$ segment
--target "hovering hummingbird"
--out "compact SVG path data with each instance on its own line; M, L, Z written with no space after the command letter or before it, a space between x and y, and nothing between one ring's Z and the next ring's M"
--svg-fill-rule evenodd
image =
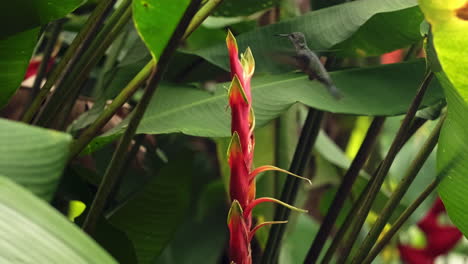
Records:
M308 75L310 80L316 79L323 84L334 98L339 99L342 97L339 91L333 82L330 76L320 61L317 55L312 51L307 46L304 34L300 32L294 32L289 34L278 34L275 36L287 37L292 43L295 47L296 51L296 55L294 55L295 62L302 71Z

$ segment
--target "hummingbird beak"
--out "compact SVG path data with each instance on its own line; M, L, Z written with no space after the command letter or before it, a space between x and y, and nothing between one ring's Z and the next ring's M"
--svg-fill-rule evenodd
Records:
M284 37L288 37L291 35L289 34L276 34L273 36Z

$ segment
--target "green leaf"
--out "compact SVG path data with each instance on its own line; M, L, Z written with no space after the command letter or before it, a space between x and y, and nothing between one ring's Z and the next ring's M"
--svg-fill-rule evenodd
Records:
M217 180L205 186L204 190L198 198L197 203L192 210L192 216L186 219L186 221L177 232L174 239L168 246L157 260L152 263L169 264L194 263L217 264L222 254L228 238L228 231L226 226L227 208L226 194L221 180Z
M223 16L227 17L238 16L246 16L262 10L270 8L279 3L279 0L258 0L254 1L248 0L224 0L221 4L215 11L213 14L215 16Z
M70 135L63 133L31 126L21 123L0 119L0 170L1 174L22 185L35 194L44 199L49 200L52 198L65 165L67 162L69 146L71 139Z
M129 238L133 243L138 260L140 264L151 263L151 261L159 255L170 240L186 214L190 200L190 190L191 180L196 172L192 170L191 164L187 165L188 161L193 160L193 155L188 155L188 153L184 153L175 160L170 161L167 166L163 167L147 185L121 208L110 217L109 222L116 227L127 234Z
M331 112L364 115L396 115L404 113L407 109L423 76L425 66L422 60L413 62L350 70L332 72L331 75L335 83L342 93L343 98L337 101L329 95L321 84L315 81L310 81L302 74L289 74L254 78L252 85L253 101L257 127L261 127L281 114L296 102L300 102L312 107ZM161 86L149 107L136 133L156 134L180 132L190 135L214 137L225 137L230 135L229 113L226 109L227 101L227 93L224 88L229 84L221 84L214 94L185 86ZM95 140L88 148L92 150L101 144L110 142L122 133L127 124L128 119L121 124ZM432 82L423 102L424 107L430 105L444 97L437 82Z
M420 25L424 18L418 6L392 12L384 13L380 13L372 17L358 29L356 33L351 37L343 42L333 47L338 56L375 56L401 48L412 44L422 39L420 33Z
M433 43L441 66L444 72L437 73L437 76L443 85L447 98L448 111L446 120L440 136L437 157L437 164L439 172L444 174L438 190L447 210L448 214L455 225L466 235L468 234L468 209L464 205L468 200L466 193L468 186L468 169L466 165L468 161L468 148L466 143L468 139L468 126L466 122L466 115L468 111L468 79L466 74L468 70L468 37L466 33L468 29L468 3L464 0L448 0L443 2L421 0L420 5L425 15L426 19L431 25L433 36Z
M380 1L369 0L352 1L331 7L313 11L299 17L260 28L240 35L236 37L240 50L244 50L248 45L252 49L256 62L256 72L277 72L285 70L278 62L282 62L278 55L285 50L293 50L292 44L285 38L280 40L275 34L299 31L305 34L309 47L313 50L321 50L328 49L340 43L349 39L350 47L346 47L347 53L359 50L372 54L381 53L393 49L401 48L420 38L419 27L422 18L417 8L406 10L417 5L416 0L384 0ZM196 54L225 69L229 67L228 53L224 43L197 51ZM374 37L377 30L384 37ZM408 24L416 26L409 29ZM387 31L388 35L384 35Z
M33 194L4 177L0 177L0 230L2 236L0 249L3 263L48 263L89 264L93 263L100 264L112 264L117 263L101 248L91 239L63 216L43 201L34 196Z
M132 8L133 6L133 17L135 26L143 40L150 50L153 57L157 60L160 56L167 45L169 40L176 28L191 0L160 0L156 1L142 0L140 1L133 1Z
M26 31L10 37L0 40L0 82L2 85L0 89L0 109L4 106L19 87L25 75L25 73L37 41L39 31L38 27L33 29Z
M3 26L0 32L0 39L28 30L45 25L49 22L65 16L81 5L85 1L81 0L27 0L29 1L20 0L18 1L3 1L0 5L0 24L9 26Z

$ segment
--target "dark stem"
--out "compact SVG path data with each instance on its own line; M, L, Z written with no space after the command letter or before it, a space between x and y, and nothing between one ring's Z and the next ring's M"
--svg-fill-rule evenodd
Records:
M45 84L22 119L23 122L30 123L46 98L51 88L56 84L58 85L68 74L76 62L76 60L80 58L96 35L98 30L106 16L113 6L116 0L104 0L99 2L98 6L95 9L80 32L75 38L65 54L61 61L53 71Z
M306 165L310 157L311 151L320 130L321 120L322 122L323 112L315 109L309 108L308 114L297 145L289 171L296 174L303 174ZM286 224L280 225L273 225L270 231L264 255L261 263L266 264L276 263L280 244L286 228ZM289 204L294 204L299 186L301 180L295 177L287 177L283 189L280 200ZM275 221L285 220L289 217L290 211L286 208L278 205L275 210Z
M89 48L81 54L81 57L75 60L73 65L69 69L68 75L60 79L56 84L56 90L48 101L39 115L36 122L38 125L46 127L51 127L51 123L59 109L63 108L66 103L70 103L70 100L82 86L91 70L98 62L102 57L107 49L127 23L131 16L131 9L130 7L131 1L125 0L111 16L92 42L89 44Z
M334 253L337 249L350 227L353 222L354 217L359 208L364 201L365 197L371 186L375 178L375 175L380 168L380 164L379 166L374 174L360 194L356 201L353 205L351 209L346 216L345 219L335 235L321 262L322 264L326 264L330 262L332 258Z
M42 60L40 64L33 84L29 101L26 105L25 112L31 104L35 97L36 98L40 91L41 85L43 80L47 75L47 70L49 63L51 57L56 43L61 31L64 22L65 22L64 18L59 20L55 21L50 24L48 30L44 33L45 37L46 45L44 49Z
M445 114L439 121L436 127L435 127L427 140L420 150L403 177L397 187L393 192L389 200L380 213L379 216L373 225L367 236L359 248L352 262L353 263L361 263L368 253L376 241L395 209L399 204L404 195L415 178L437 143L442 125L445 119Z
M158 61L156 69L152 71L143 95L140 101L133 112L127 128L113 156L104 176L94 200L83 225L83 230L89 234L93 234L98 220L106 204L110 194L114 187L121 172L124 164L127 159L127 151L132 139L141 120L159 83L171 57L177 48L180 41L191 19L195 14L200 4L200 0L191 1L178 25Z
M362 168L369 157L375 144L376 140L385 120L385 117L375 117L367 132L366 136L358 152L346 173L337 191L330 207L310 248L305 259L304 263L315 263L318 259L325 242L328 237L343 206L346 199L351 191L353 185Z
M414 118L416 112L419 107L425 92L433 77L433 72L428 72L425 76L423 81L420 86L415 97L412 102L408 111L394 139L386 156L383 161L381 166L376 175L372 185L371 185L367 196L355 217L354 222L347 240L343 249L342 255L341 257L343 261L347 259L369 212L373 202L381 188L384 181L385 177L399 150L403 144L410 127L411 123Z
M411 215L422 203L435 189L438 185L440 181L440 177L437 177L418 197L402 214L393 224L389 230L385 234L377 243L369 253L362 263L365 264L370 264L381 251L388 243L399 230L408 219Z
M95 122L82 133L78 139L74 141L71 147L70 159L76 157L99 132L118 110L137 90L144 82L147 79L155 65L152 59L127 85L112 102L111 104L107 106L101 115L97 118ZM183 39L186 39L209 15L223 0L210 0L198 10L197 14L193 18L184 34Z

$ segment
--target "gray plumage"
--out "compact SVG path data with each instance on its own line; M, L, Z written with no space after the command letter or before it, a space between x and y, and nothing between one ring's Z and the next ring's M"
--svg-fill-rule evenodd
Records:
M300 69L309 76L309 79L312 80L316 79L323 84L334 98L339 99L342 97L339 91L333 82L330 76L320 61L317 55L312 51L307 46L304 34L300 32L294 32L289 34L279 34L276 36L287 37L292 42L296 50L296 54L294 56L295 61Z

